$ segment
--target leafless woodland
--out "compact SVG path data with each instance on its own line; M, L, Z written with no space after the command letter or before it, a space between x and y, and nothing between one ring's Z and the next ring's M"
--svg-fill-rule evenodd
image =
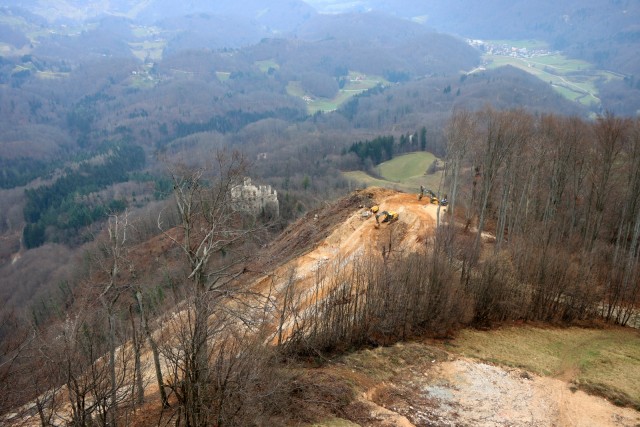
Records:
M0 412L14 414L10 420L18 425L23 416L40 425L181 425L188 426L263 425L313 421L315 411L322 410L338 414L354 396L333 383L301 375L295 364L311 361L319 364L329 355L361 346L388 344L424 334L443 338L468 325L489 326L510 320L562 323L604 321L627 325L637 323L640 288L640 119L626 119L607 114L591 122L573 117L536 115L520 110L499 111L488 107L476 112L454 111L446 129L448 146L444 187L450 205L442 208L440 225L413 251L388 249L379 254L370 248L348 263L330 263L318 269L314 289L302 289L293 270L284 286L261 294L246 286L254 257L266 243L259 241L262 226L234 209L229 189L245 175L247 164L241 154L219 152L207 168L172 167L175 210L154 213L160 239L167 244L164 287L142 274L144 269L128 234L136 222L125 214L111 217L94 253L86 255L86 273L70 294L69 309L50 324L35 327L13 312L3 314L0 377L3 387Z

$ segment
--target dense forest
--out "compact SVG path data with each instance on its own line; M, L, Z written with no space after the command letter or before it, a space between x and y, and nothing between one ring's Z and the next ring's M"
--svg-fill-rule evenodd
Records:
M385 345L414 336L446 337L465 326L485 327L509 321L587 324L596 320L625 326L636 321L640 294L640 95L637 58L636 4L630 1L569 2L551 14L554 5L514 2L476 26L470 15L487 16L491 8L463 2L431 2L431 9L411 1L323 2L328 10L348 12L324 14L303 1L248 2L244 5L123 0L81 8L78 2L29 0L16 5L0 1L0 273L0 403L0 416L35 398L26 412L43 425L128 425L153 397L162 425L259 425L314 422L314 403L337 415L354 396L313 382L287 367L358 347ZM421 151L435 154L444 171L440 192L450 203L441 207L435 235L415 236L421 247L410 253L394 250L392 232L383 251L368 247L347 271L343 265L317 267L317 287L305 293L292 270L283 289L271 285L266 296L247 287L257 275L301 254L349 214L373 203L344 173L354 171L379 178L377 166L402 154ZM566 55L611 70L587 88L599 103L582 104L530 72L512 66L484 67L482 52L465 38L540 38ZM241 212L231 191L247 177L278 192L279 218ZM143 380L143 369L154 370L153 385ZM315 301L311 310L300 308L305 298ZM55 411L69 408L61 422Z
M25 190L26 203L23 211L26 223L23 234L23 242L27 250L41 245L46 241L45 231L48 226L72 230L68 238L73 238L81 228L107 217L109 213L117 213L125 209L126 201L112 199L106 204L99 202L93 205L86 200L88 195L99 191L115 183L128 181L130 177L128 173L144 166L144 152L140 146L123 145L111 147L97 163L81 162L75 171L68 171L50 186L44 186L34 189Z

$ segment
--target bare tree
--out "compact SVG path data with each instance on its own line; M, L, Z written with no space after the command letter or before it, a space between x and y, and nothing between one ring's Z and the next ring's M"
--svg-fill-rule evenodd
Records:
M590 172L590 188L589 201L586 217L585 240L585 249L590 252L593 248L593 244L599 235L607 204L611 195L611 180L616 162L622 148L623 136L625 129L628 125L628 121L617 117L608 112L605 116L599 117L593 127L595 139L593 148L591 152L592 156L589 160Z
M99 254L96 260L105 278L100 284L98 298L107 316L109 367L109 378L110 382L109 399L106 422L112 426L117 425L117 419L118 385L116 369L116 355L117 339L116 334L117 330L116 319L117 303L122 294L130 285L122 279L122 269L127 267L128 260L127 255L127 240L129 224L128 211L121 215L113 214L109 216L107 224L107 241L101 242Z
M184 311L177 317L178 349L171 345L165 345L166 355L172 362L173 369L171 386L178 398L185 425L194 426L210 425L212 421L210 417L214 396L210 387L213 381L210 370L212 351L218 351L210 342L223 331L227 315L224 311L224 297L233 291L229 286L233 279L243 272L235 268L244 258L232 256L231 252L254 230L243 228L242 215L237 208L237 201L232 196L232 189L241 183L249 165L243 155L237 152L229 153L221 151L216 153L214 161L209 167L196 168L179 165L170 170L176 204L181 221L175 230L168 230L163 227L162 217L158 217L158 226L163 232L180 250L186 262L185 280L189 290Z
M521 145L528 136L528 122L529 118L523 111L510 111L501 113L488 108L481 113L481 121L485 127L484 142L484 148L482 156L482 185L480 199L478 229L474 245L474 254L478 251L487 216L487 210L490 199L493 195L494 187L499 174L506 161L511 155L516 146Z
M631 125L628 133L624 139L621 154L621 176L616 186L622 187L615 193L619 194L617 231L611 265L611 274L607 275L606 298L605 310L603 314L607 320L614 320L618 323L625 324L630 320L637 302L639 292L638 277L640 272L638 268L638 260L640 236L640 120L636 119Z
M447 174L451 182L449 188L449 203L448 212L454 218L455 209L459 187L459 180L461 171L466 154L474 136L475 128L475 119L472 113L466 110L455 110L446 127L445 132L447 140Z
M145 336L151 347L157 384L158 385L161 402L163 408L167 408L169 404L165 387L162 370L160 362L160 353L158 344L149 326L142 293L140 290L135 290L135 297L140 314L140 318L141 326L145 335Z
M132 333L131 337L132 341L132 346L134 353L134 373L133 371L134 380L132 390L132 401L134 406L141 406L144 402L144 387L142 371L141 354L143 343L139 334L139 329L136 325L133 305L129 305L129 317L131 321L131 329Z
M14 310L2 309L0 313L0 382L3 386L3 391L0 395L0 415L20 404L25 397L30 397L26 392L23 382L30 374L29 370L32 366L25 362L33 343L38 337L36 331L30 329L25 321L18 316Z

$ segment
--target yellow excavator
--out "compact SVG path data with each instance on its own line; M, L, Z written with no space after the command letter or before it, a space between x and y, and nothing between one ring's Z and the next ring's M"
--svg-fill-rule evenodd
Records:
M380 212L375 215L376 223L378 225L382 223L393 222L398 220L399 216L398 212L392 211L383 211L381 212Z
M431 204L446 206L448 205L448 201L446 197L446 196L440 200L435 193L431 190L430 189L426 189L422 186L421 186L419 195L418 200L421 200L424 194L428 197Z
M398 220L399 216L398 212L392 211L380 211L378 205L374 205L365 213L369 214L366 216L374 215L376 222L375 227L378 228L381 223L390 223Z

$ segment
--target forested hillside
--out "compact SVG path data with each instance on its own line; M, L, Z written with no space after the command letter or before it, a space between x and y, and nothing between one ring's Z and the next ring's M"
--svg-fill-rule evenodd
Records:
M362 11L367 10L382 11L413 20L440 31L468 38L499 41L516 46L518 41L543 41L551 51L560 51L572 58L584 59L598 69L612 71L619 74L619 79L601 79L596 83L603 100L603 110L615 111L620 114L636 114L640 107L636 101L640 96L640 88L637 77L640 73L640 59L636 53L640 48L640 36L637 25L640 19L640 5L632 0L602 0L553 2L549 1L530 2L526 1L496 1L489 3L464 0L447 1L433 0L424 2L373 0L350 2L326 0L308 1L320 10L347 12L357 10Z
M165 198L165 164L180 158L190 163L212 149L228 146L240 149L255 160L254 177L270 183L281 193L283 221L289 221L320 202L321 198L343 193L349 186L339 170L366 167L341 153L352 143L382 135L394 135L396 139L426 129L422 149L444 155L443 123L452 108L477 108L489 102L501 108L524 104L534 111L561 111L583 114L579 107L559 98L547 86L517 70L498 70L464 74L478 64L478 53L463 41L428 30L417 24L379 14L311 17L299 29L299 39L269 38L243 49L182 49L168 39L160 58L139 60L137 40L148 38L124 18L99 19L80 35L68 31L50 38L26 32L35 41L35 53L3 57L0 107L2 124L0 150L4 165L1 197L11 208L2 212L2 229L6 237L0 246L3 269L21 269L30 257L16 258L24 250L45 244L40 254L57 249L47 243L77 246L91 240L108 214L134 209L143 211L146 204ZM119 163L116 169L103 162L106 147L125 146L144 156L132 168ZM57 288L46 280L46 271L19 285L33 291L11 299L14 304L39 304L40 288ZM339 93L333 112L308 116L308 98L325 99ZM356 87L362 77L379 75L379 85L350 92L343 88ZM31 26L43 23L23 11L5 10L5 16L19 17ZM51 47L50 42L82 54L66 56L53 48L45 57L40 54ZM116 49L100 54L91 53L95 47L106 48L113 40L130 51ZM98 167L109 171L112 177L93 182ZM151 38L165 39L166 32L149 29ZM10 295L18 284L6 283L6 295ZM74 43L87 43L92 49L71 48ZM67 281L51 271L53 282ZM368 33L380 35L367 41ZM100 44L87 34L99 36Z
M0 393L0 416L34 398L40 399L19 415L48 424L62 411L65 421L77 425L127 425L147 410L171 425L296 425L316 422L313 403L335 394L318 412L342 415L352 398L347 389L331 393L311 382L297 388L303 375L284 366L367 345L384 345L413 336L449 336L462 326L487 326L506 321L635 324L639 299L640 153L635 46L637 4L627 1L552 4L443 2L327 1L172 2L167 0L90 2L26 0L0 3L0 384L12 393ZM353 174L393 186L380 165L401 155L423 158L402 187L414 194L360 189ZM382 202L400 214L398 221L375 228L368 208ZM449 205L429 205L415 196L426 179ZM280 203L274 211L258 203L266 192ZM215 388L226 372L234 385ZM496 48L501 56L490 64L488 51ZM494 39L494 44L476 43L467 38Z
M407 18L415 18L433 28L471 38L498 40L538 39L548 41L554 49L567 50L573 54L625 73L636 73L639 65L632 52L638 42L636 25L640 7L636 2L628 0L597 0L583 1L573 0L560 3L549 1L530 2L524 1L496 1L488 4L465 0L446 1L432 0L428 2L369 0L360 2L360 8L369 8ZM342 10L348 10L355 3L321 0L310 4L316 4L321 11L323 7L338 7L342 2Z
M110 216L106 230L88 254L78 287L64 287L67 318L36 328L34 337L13 315L4 316L5 354L16 354L15 363L0 372L11 389L0 402L6 407L35 396L43 419L59 418L83 424L91 417L103 424L137 421L151 425L167 416L183 425L191 422L207 424L218 418L229 424L314 422L329 415L359 418L345 409L354 403L353 389L317 379L306 383L300 363L314 355L320 359L362 346L383 346L415 336L451 337L459 327L530 321L586 325L601 320L624 325L637 323L640 267L637 254L639 243L639 121L606 115L593 122L550 114L536 115L517 109L500 111L487 107L477 111L458 110L446 124L448 170L444 187L450 204L441 207L419 199L415 195L376 188L357 191L307 214L268 244L264 229L234 209L228 186L244 175L249 165L240 153L209 153L210 168L180 165L171 170L175 208L161 211L158 221L164 232L148 240L131 240L129 233L143 225L144 219L122 214ZM380 225L363 213L374 204L400 213L398 221ZM595 389L623 405L637 406L638 398L606 385ZM33 419L37 414L28 408L7 420ZM161 316L152 333L146 316ZM376 146L376 140L352 146L358 154L361 146ZM318 406L316 392L332 398ZM220 387L221 380L230 376L235 381ZM388 146L393 139L383 138L378 143Z

